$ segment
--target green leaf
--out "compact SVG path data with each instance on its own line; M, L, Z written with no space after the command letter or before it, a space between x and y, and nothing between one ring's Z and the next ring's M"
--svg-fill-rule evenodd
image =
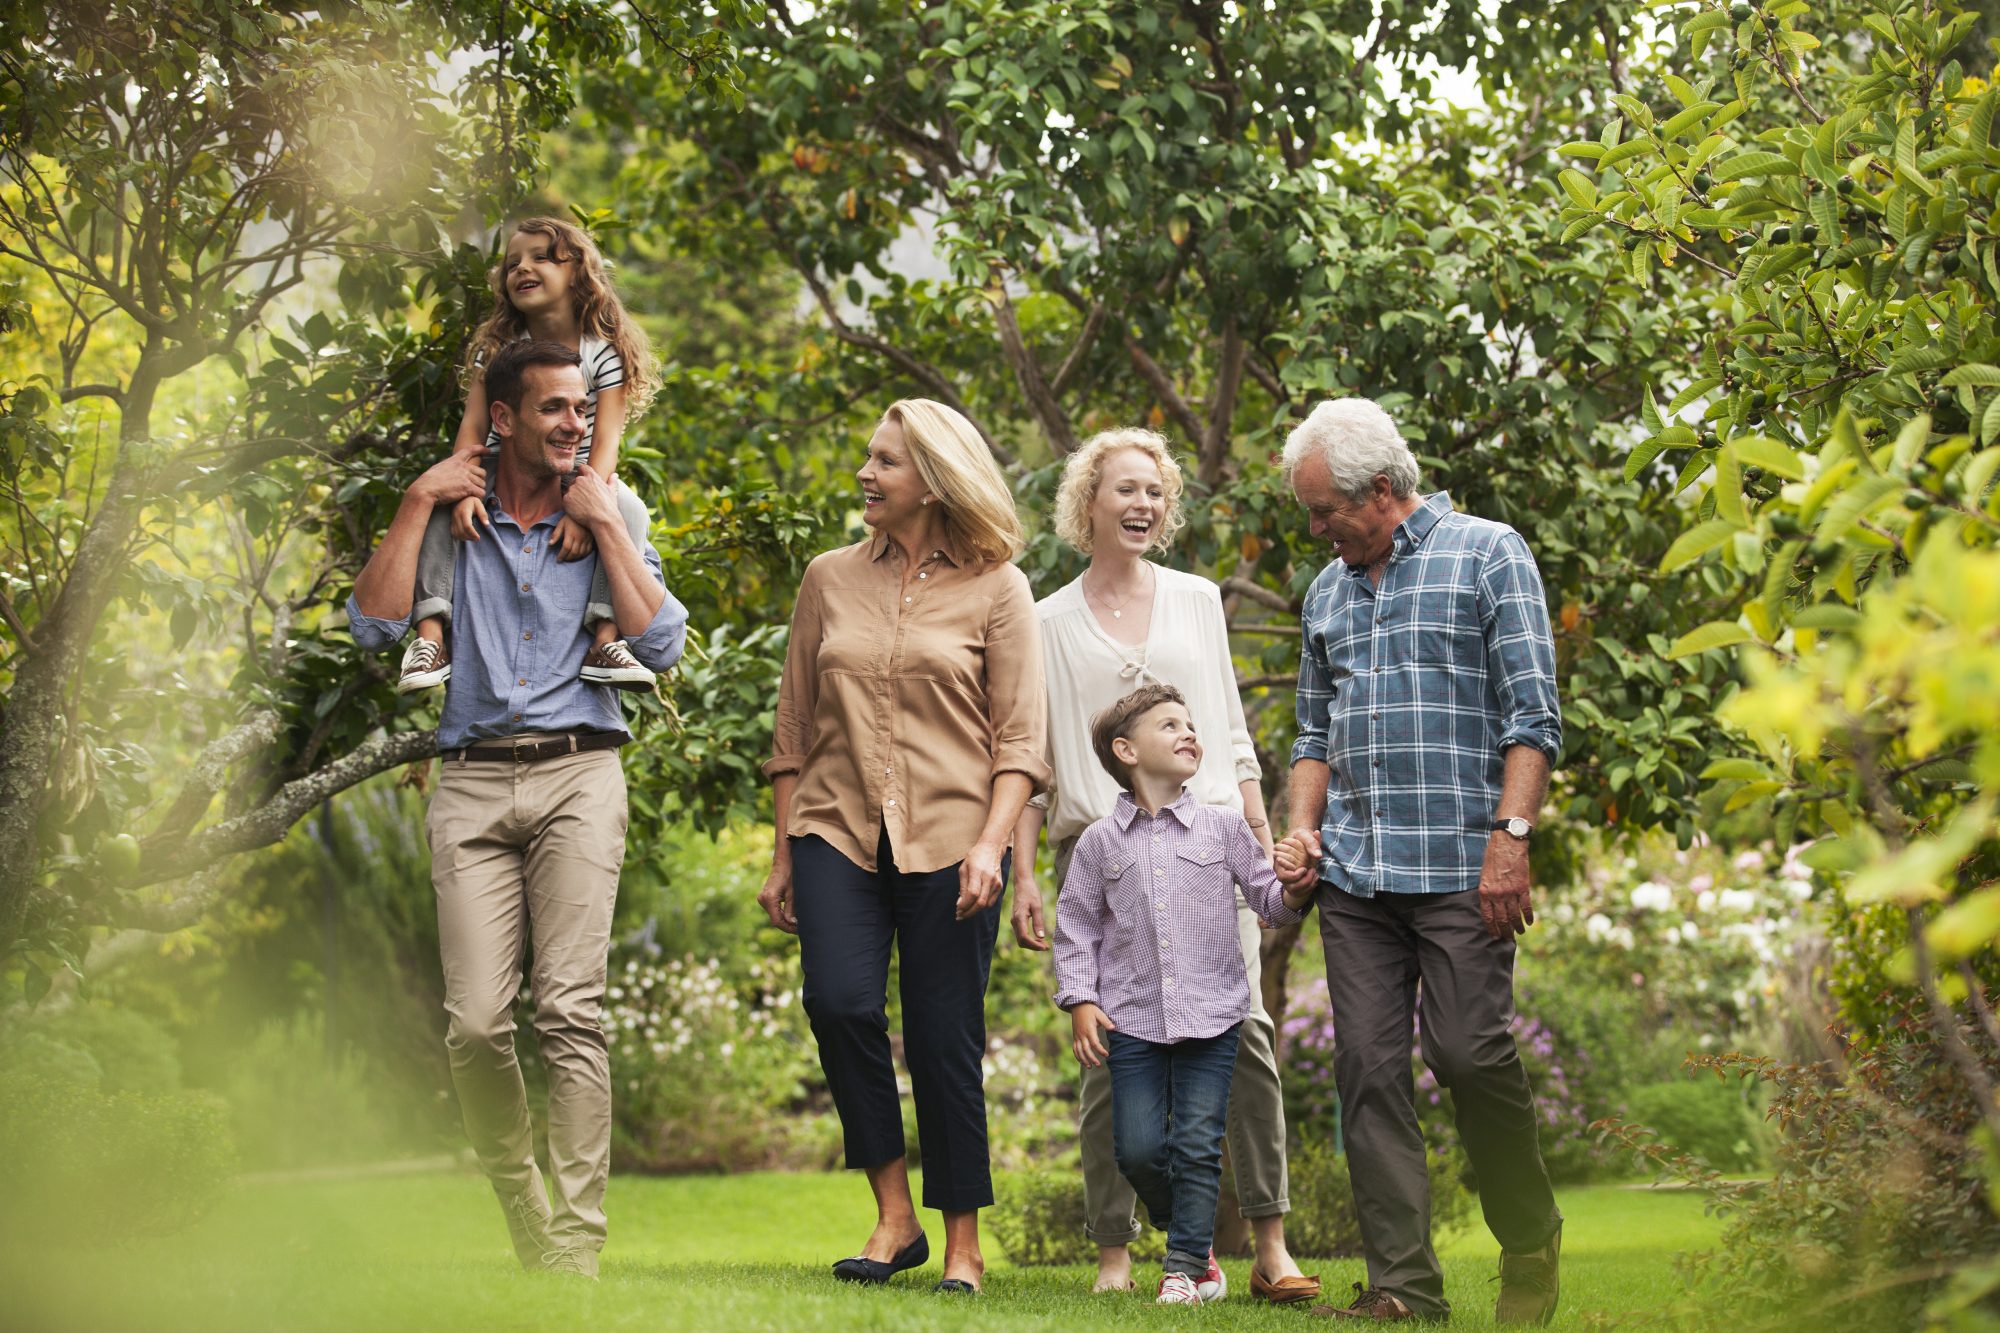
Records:
M1801 629L1824 630L1851 632L1859 627L1863 618L1858 611L1839 602L1821 602L1799 609L1788 618L1792 626Z
M1754 637L1748 629L1733 621L1713 621L1699 627L1676 639L1666 654L1669 659L1675 659L1753 641Z
M1715 760L1706 766L1698 776L1703 780L1714 781L1719 780L1774 781L1777 775L1765 764L1747 758L1735 757Z
M1669 415L1676 415L1683 409L1705 394L1720 386L1723 381L1718 377L1706 377L1693 381L1674 396L1667 410Z
M1565 168L1560 171L1558 179L1564 190L1579 207L1590 208L1597 204L1598 194L1596 186L1588 176L1574 168Z
M1647 439L1634 446L1626 460L1623 471L1624 480L1630 482L1636 479L1663 451L1666 445L1657 435Z
M1599 162L1600 169L1607 170L1614 169L1622 163L1651 151L1653 147L1650 141L1644 138L1638 138L1621 143L1605 152Z
M1981 363L1968 363L1958 367L1942 378L1941 384L1946 387L1960 387L1965 385L2000 386L2000 367Z
M1799 167L1781 154L1765 151L1750 151L1735 156L1717 164L1711 174L1718 181L1734 180L1752 176L1786 175L1795 177L1801 173Z
M1821 540L1837 540L1843 537L1876 506L1892 495L1904 489L1904 482L1899 478L1876 474L1861 478L1829 501L1815 531Z
M1641 419L1646 428L1656 435L1665 428L1650 386L1646 385L1642 390Z
M1603 144L1593 141L1575 141L1561 145L1557 152L1562 155L1595 160L1602 157L1606 150Z
M1662 125L1658 132L1662 138L1670 140L1677 139L1686 131L1700 122L1710 113L1718 109L1721 104L1711 101L1698 101L1679 112Z
M1732 440L1732 446L1743 463L1783 477L1789 480L1802 480L1804 476L1803 464L1794 451L1779 441L1762 435L1752 435Z
M1682 533L1670 546L1661 559L1660 571L1665 574L1691 562L1727 541L1741 527L1721 519L1709 519Z
M1720 451L1716 461L1716 477L1712 488L1715 499L1715 512L1719 518L1729 521L1737 529L1747 526L1748 520L1743 495L1742 464L1733 442Z

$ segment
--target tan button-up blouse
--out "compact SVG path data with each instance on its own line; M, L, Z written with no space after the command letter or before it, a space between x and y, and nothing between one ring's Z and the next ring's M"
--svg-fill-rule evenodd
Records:
M915 874L942 869L963 860L987 821L993 777L1004 772L1023 772L1040 791L1051 776L1045 759L1047 706L1039 624L1029 583L1013 564L965 559L951 550L932 551L904 584L904 555L887 537L820 554L808 567L799 591L776 713L773 756L762 768L767 775L798 773L787 825L791 837L817 834L859 867L875 872L880 829L886 826L899 870Z

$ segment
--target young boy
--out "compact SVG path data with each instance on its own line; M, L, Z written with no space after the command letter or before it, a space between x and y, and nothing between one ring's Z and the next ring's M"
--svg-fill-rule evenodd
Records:
M1074 1054L1086 1068L1108 1063L1111 1077L1114 1154L1121 1172L1168 1238L1158 1303L1199 1305L1204 1298L1197 1286L1213 1266L1212 1230L1221 1172L1221 1152L1238 1034L1251 1002L1235 924L1236 889L1271 926L1299 921L1312 893L1310 884L1287 896L1242 815L1231 808L1198 804L1183 786L1198 770L1202 751L1183 698L1175 688L1155 683L1131 692L1092 720L1095 755L1123 790L1114 813L1088 827L1076 844L1058 902L1054 955L1058 982L1057 1004L1071 1014Z

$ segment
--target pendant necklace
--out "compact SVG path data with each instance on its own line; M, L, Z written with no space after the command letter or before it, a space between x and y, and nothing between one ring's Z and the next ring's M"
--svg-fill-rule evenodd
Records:
M1122 620L1122 608L1130 603L1139 594L1137 590L1123 598L1114 606L1101 594L1095 594L1091 592L1086 578L1081 581L1086 595L1092 597L1100 606L1109 611L1114 620ZM1147 584L1151 585L1150 565Z

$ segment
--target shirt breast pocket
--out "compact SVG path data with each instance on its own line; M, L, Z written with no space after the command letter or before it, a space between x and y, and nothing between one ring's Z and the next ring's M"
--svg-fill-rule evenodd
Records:
M1411 660L1421 665L1457 669L1477 668L1483 664L1485 654L1484 637L1473 587L1440 589L1428 594L1429 601L1412 615L1411 636Z

